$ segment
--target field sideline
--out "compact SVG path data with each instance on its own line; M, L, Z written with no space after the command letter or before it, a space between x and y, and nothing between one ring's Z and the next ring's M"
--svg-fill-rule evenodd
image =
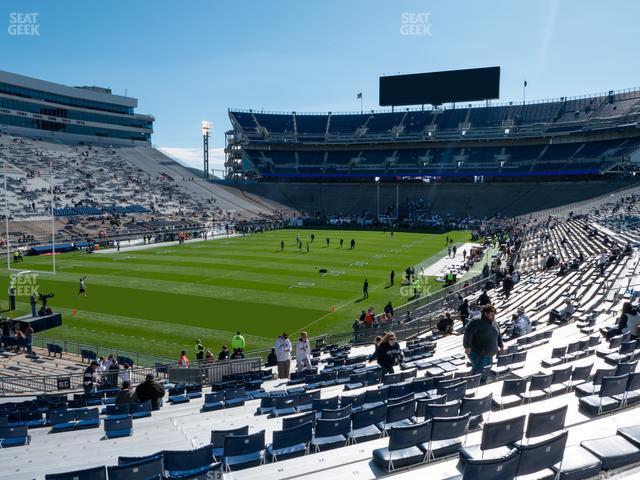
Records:
M470 232L449 232L444 234L390 233L365 231L305 230L282 230L241 237L219 239L173 246L90 255L78 253L56 255L59 274L38 276L39 290L44 293L52 292L56 296L50 301L54 311L63 312L63 326L44 333L47 337L146 353L176 359L181 349L186 349L193 358L195 338L201 338L206 348L217 354L222 344L228 344L237 329L246 337L248 351L271 347L278 334L284 330L293 335L305 328L311 335L348 331L360 310L373 305L379 313L388 300L399 306L407 300L400 295L400 282L405 268L446 252L445 236L452 237L456 243L468 241ZM20 270L51 270L51 257L25 257ZM88 297L77 297L79 278L86 275ZM369 279L370 299L360 302L364 277ZM17 297L19 313L26 313L29 309L27 297ZM296 247L296 235L310 242L310 252ZM396 286L387 289L391 268L396 272ZM5 269L1 278L4 291L8 288L9 277ZM351 238L356 240L355 250L348 249ZM284 253L279 250L282 239L285 243ZM339 247L339 239L344 238L344 247ZM327 269L327 274L318 273L320 269ZM326 248L326 238L330 238L330 245ZM309 241L313 232L316 241Z

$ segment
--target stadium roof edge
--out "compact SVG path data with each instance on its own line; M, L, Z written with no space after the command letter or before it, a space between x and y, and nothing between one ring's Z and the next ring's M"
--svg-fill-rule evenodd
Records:
M40 91L91 101L110 103L126 107L137 108L139 102L136 98L104 93L89 89L68 86L31 77L0 70L0 82L8 84Z
M327 112L276 111L276 110L228 108L228 112L266 114L290 115L294 113L297 115L325 115L329 114L352 115L356 115L376 113L392 113L392 109L383 109L359 111ZM562 97L532 100L524 102L527 105L568 101L589 98L597 98L606 96L610 94L637 93L640 97L640 86L630 88L597 93L587 94L569 97ZM419 107L398 107L393 111L396 113L407 111L412 112L412 111L435 110L432 106L425 106L425 108ZM486 107L486 102L460 102L458 108L468 108L468 104L472 108L482 108ZM506 101L497 103L494 102L490 103L490 107L513 106L523 105L522 101ZM441 108L437 110L449 109L454 107Z

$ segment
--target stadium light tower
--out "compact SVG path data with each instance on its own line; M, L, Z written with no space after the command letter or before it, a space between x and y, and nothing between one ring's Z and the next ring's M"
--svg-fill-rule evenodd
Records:
M204 179L209 180L209 137L213 127L213 124L207 121L201 121L202 128L203 142L203 175Z

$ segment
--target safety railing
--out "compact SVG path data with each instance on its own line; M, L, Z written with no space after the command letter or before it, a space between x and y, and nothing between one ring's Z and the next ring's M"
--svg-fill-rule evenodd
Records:
M67 374L41 375L41 376L0 377L0 396L31 394L69 393L83 390L83 373L71 373ZM115 387L121 383L124 378L128 379L134 384L143 382L148 374L152 374L160 380L167 378L167 366L158 366L156 367L145 367L114 371L108 371L98 375L101 385L105 387Z
M38 347L47 350L47 344L54 344L61 347L63 352L68 354L75 355L81 358L83 357L82 352L83 350L95 353L97 357L113 355L117 360L117 357L125 357L133 360L134 366L145 366L149 367L157 365L169 365L178 361L138 352L133 352L116 348L107 347L94 344L88 344L51 338L36 334L33 338L33 347Z

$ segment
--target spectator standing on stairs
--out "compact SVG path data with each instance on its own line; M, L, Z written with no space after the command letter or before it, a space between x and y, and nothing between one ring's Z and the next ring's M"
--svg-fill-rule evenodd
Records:
M291 356L292 345L287 333L283 332L278 338L274 346L278 362L278 375L279 379L288 379L290 370Z
M485 367L490 366L493 362L493 357L498 353L503 350L504 346L498 325L495 319L496 315L496 309L491 305L485 305L480 318L469 323L465 331L463 339L463 346L472 366L472 374L481 373Z
M479 297L478 300L478 305L483 306L491 304L491 300L487 292L487 288L483 288L482 293Z
M394 366L401 363L403 356L399 345L393 332L387 332L378 343L374 353L378 364L382 369L384 374L394 374Z
M600 275L604 275L605 270L607 261L608 260L607 256L605 252L602 252L602 253L598 261L599 271L600 269Z

